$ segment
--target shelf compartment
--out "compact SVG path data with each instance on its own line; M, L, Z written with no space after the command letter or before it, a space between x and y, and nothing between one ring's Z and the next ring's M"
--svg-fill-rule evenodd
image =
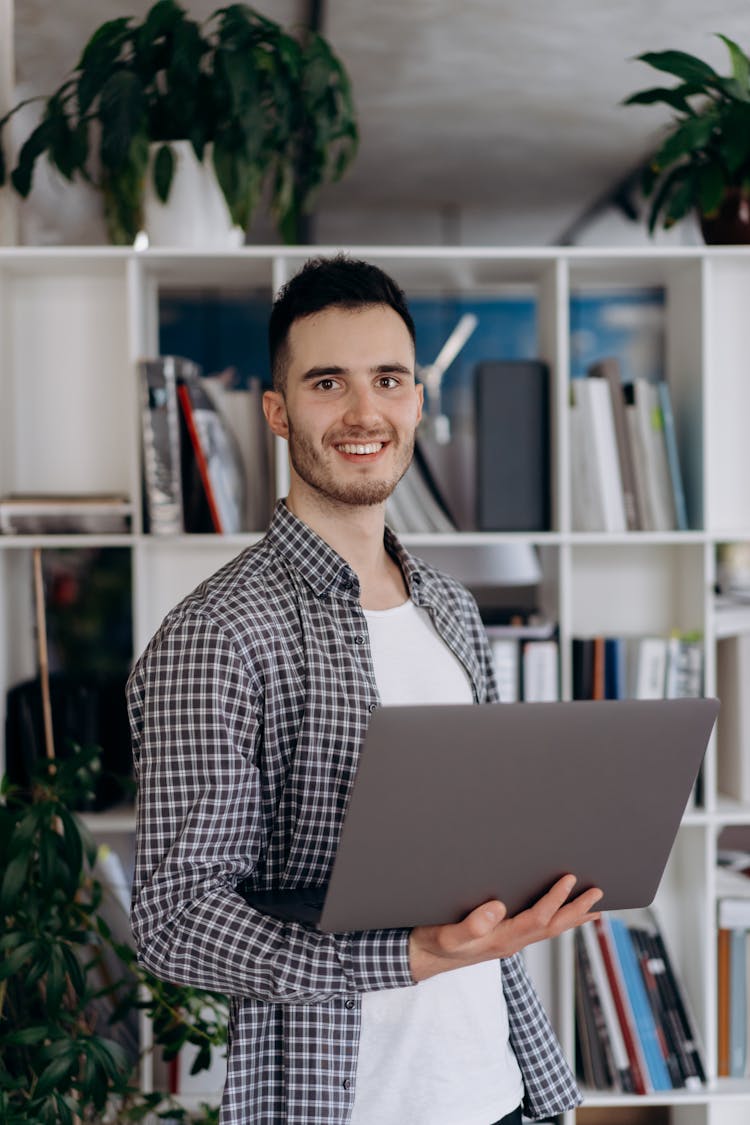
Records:
M81 493L117 493L133 498L133 420L135 387L128 359L125 272L109 263L83 259L64 271L39 273L0 266L0 389L3 405L0 427L0 492Z

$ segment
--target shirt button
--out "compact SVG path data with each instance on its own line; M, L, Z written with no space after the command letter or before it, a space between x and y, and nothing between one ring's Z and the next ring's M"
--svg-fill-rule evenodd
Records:
M355 1005L355 1001L350 998L345 1001L345 1007L350 1010L354 1009Z
M347 1078L343 1082L343 1088L347 1091L351 1089L352 1085L352 1084L351 1080Z
M364 644L364 637L361 635L355 635L354 640L355 644L360 645Z
M375 712L377 708L377 704L375 703L370 703L368 706L368 710L371 714Z

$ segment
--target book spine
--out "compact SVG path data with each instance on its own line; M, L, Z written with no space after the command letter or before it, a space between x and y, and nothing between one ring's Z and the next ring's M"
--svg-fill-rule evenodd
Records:
M608 1028L605 1020L597 983L594 977L586 948L579 929L576 933L578 978L577 983L577 994L580 998L580 1019L582 1019L585 1032L584 1043L584 1055L588 1053L588 1065L589 1075L584 1068L584 1075L591 1085L598 1089L611 1089L618 1086L618 1078L613 1056Z
M648 931L649 964L661 993L663 1008L666 1014L666 1023L671 1032L671 1037L676 1048L685 1087L696 1088L706 1081L706 1073L693 1020L679 979L674 969L663 938L656 922L652 919Z
M657 391L661 408L665 445L673 496L677 530L688 530L688 521L685 496L682 477L671 398L668 383L662 379L657 385Z
M177 393L190 440L209 509L214 530L218 534L222 534L222 523L210 479L206 458L196 426L188 388L184 383L177 386Z
M635 1093L644 1094L653 1092L643 1053L636 1033L635 1024L623 977L615 953L610 921L605 914L593 923L594 924L620 1025L629 1059Z
M605 379L608 387L611 403L626 519L628 530L639 530L642 526L639 508L631 443L626 416L619 362L612 357L593 365L588 372L589 377Z
M619 960L636 1027L650 1077L650 1081L654 1091L664 1091L672 1088L669 1072L665 1064L656 1028L630 935L625 923L617 918L612 918L611 927L616 954Z
M479 530L537 531L549 529L551 508L550 465L549 370L541 361L492 361L478 364L475 375L477 450L476 476L477 484L477 526Z
M140 361L138 365L140 374L144 485L149 528L151 534L179 534L184 530L183 517L183 502L180 467L179 412L175 358L167 356L160 359Z
M730 1072L729 1032L730 1026L730 1003L731 999L730 984L730 929L720 927L718 931L717 952L718 1047L717 1070L718 1077L728 1077Z
M616 1085L624 1092L633 1092L634 1088L630 1063L621 1028L608 980L600 947L593 927L587 924L576 931L585 947L592 973L599 996L611 1046L614 1069L617 1077Z
M659 973L658 964L651 954L649 938L647 934L636 927L628 927L651 1010L662 1057L667 1068L672 1086L676 1089L685 1085L679 1054L679 1045L674 1034L674 1028L669 1022L663 992L658 979Z

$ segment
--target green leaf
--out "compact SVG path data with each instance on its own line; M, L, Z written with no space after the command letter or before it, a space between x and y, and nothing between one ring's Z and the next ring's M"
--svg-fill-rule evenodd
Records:
M689 166L683 164L674 168L660 180L651 204L648 227L650 235L652 234L663 210L667 207L672 195L689 175Z
M100 103L100 113L102 130L100 151L103 165L110 170L117 171L123 167L128 159L133 138L145 128L145 101L141 83L135 75L122 69L112 74L102 89Z
M697 83L704 87L714 87L721 76L709 65L695 56L681 51L669 50L660 52L649 52L638 56L639 60L644 62L656 69L671 74L688 82Z
M726 181L721 169L715 164L709 164L701 168L698 173L698 206L702 214L712 216L718 211L726 190Z
M13 858L7 866L0 890L0 911L4 913L10 913L26 881L29 864L29 856L25 852Z
M750 91L750 60L740 46L725 35L718 33L718 37L724 42L729 51L733 77L739 88L744 94L745 101Z
M30 1026L11 1032L3 1037L3 1043L6 1045L21 1046L32 1046L42 1042L49 1036L49 1025L42 1025Z
M76 1062L75 1058L71 1059L69 1055L61 1055L50 1062L42 1072L34 1090L34 1095L41 1098L48 1095L67 1078Z
M622 105L649 105L663 103L690 116L695 112L687 99L691 96L702 92L702 88L698 85L686 83L678 87L673 88L655 87L644 90L632 95L623 101Z
M47 1009L51 1014L57 1013L61 1005L66 985L65 962L60 945L54 945L51 949L46 985L47 990L46 1003Z
M50 127L47 121L43 120L32 132L20 150L18 162L11 175L11 180L15 189L23 198L27 197L31 189L34 166L37 159L48 147L50 142Z
M123 48L131 37L130 25L131 21L130 17L120 17L106 22L96 30L85 47L75 70L78 74L77 93L78 113L81 118L87 113L109 79Z
M687 119L671 134L654 158L653 165L659 169L665 169L684 156L690 155L706 146L716 125L716 118L714 114L709 114Z
M6 956L0 964L0 980L5 979L17 973L28 959L33 955L37 945L36 941L29 941L17 947L10 955Z

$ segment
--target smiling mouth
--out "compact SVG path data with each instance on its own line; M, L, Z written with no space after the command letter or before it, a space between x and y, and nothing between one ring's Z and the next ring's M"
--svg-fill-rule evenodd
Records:
M351 455L357 455L361 456L374 454L379 452L384 446L385 442L372 442L368 443L345 443L339 444L335 447L339 452Z

